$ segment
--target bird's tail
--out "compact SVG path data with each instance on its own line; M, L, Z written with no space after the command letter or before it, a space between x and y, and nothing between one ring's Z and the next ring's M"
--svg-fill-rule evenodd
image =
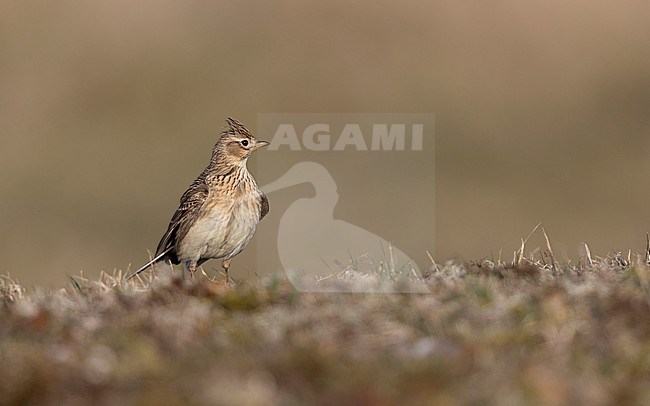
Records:
M160 254L144 265L134 273L126 278L125 281L127 281L131 279L145 270L154 264L159 261L167 254L171 251L173 247L169 247L164 251Z

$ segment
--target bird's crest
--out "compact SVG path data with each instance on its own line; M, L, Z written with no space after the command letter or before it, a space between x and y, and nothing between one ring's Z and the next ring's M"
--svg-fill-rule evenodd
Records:
M224 130L223 134L242 135L251 138L252 136L251 132L239 121L229 116L226 121L228 129Z

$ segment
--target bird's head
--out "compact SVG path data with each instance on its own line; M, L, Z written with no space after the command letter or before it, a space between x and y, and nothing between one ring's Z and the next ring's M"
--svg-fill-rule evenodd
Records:
M242 164L250 155L255 150L268 145L270 142L258 140L252 134L242 123L235 119L229 117L226 121L227 127L222 133L214 148L213 159L216 159L219 163L228 164Z

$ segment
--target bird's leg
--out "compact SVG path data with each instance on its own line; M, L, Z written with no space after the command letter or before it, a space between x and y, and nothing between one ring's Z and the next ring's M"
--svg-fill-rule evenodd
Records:
M224 259L222 262L222 266L224 270L226 278L225 279L227 284L231 284L236 285L235 281L231 278L229 276L228 269L229 271L230 263L230 259Z
M224 270L226 276L226 280L228 280L229 279L228 270L230 266L230 259L224 259L222 262L222 266Z
M191 280L194 280L195 278L195 274L197 265L196 261L186 261L186 266L188 270L190 273Z

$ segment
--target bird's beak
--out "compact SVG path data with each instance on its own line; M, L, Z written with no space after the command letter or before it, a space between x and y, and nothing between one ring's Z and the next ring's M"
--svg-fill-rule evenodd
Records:
M270 143L266 141L259 140L255 142L255 146L254 148L255 150L269 145Z

